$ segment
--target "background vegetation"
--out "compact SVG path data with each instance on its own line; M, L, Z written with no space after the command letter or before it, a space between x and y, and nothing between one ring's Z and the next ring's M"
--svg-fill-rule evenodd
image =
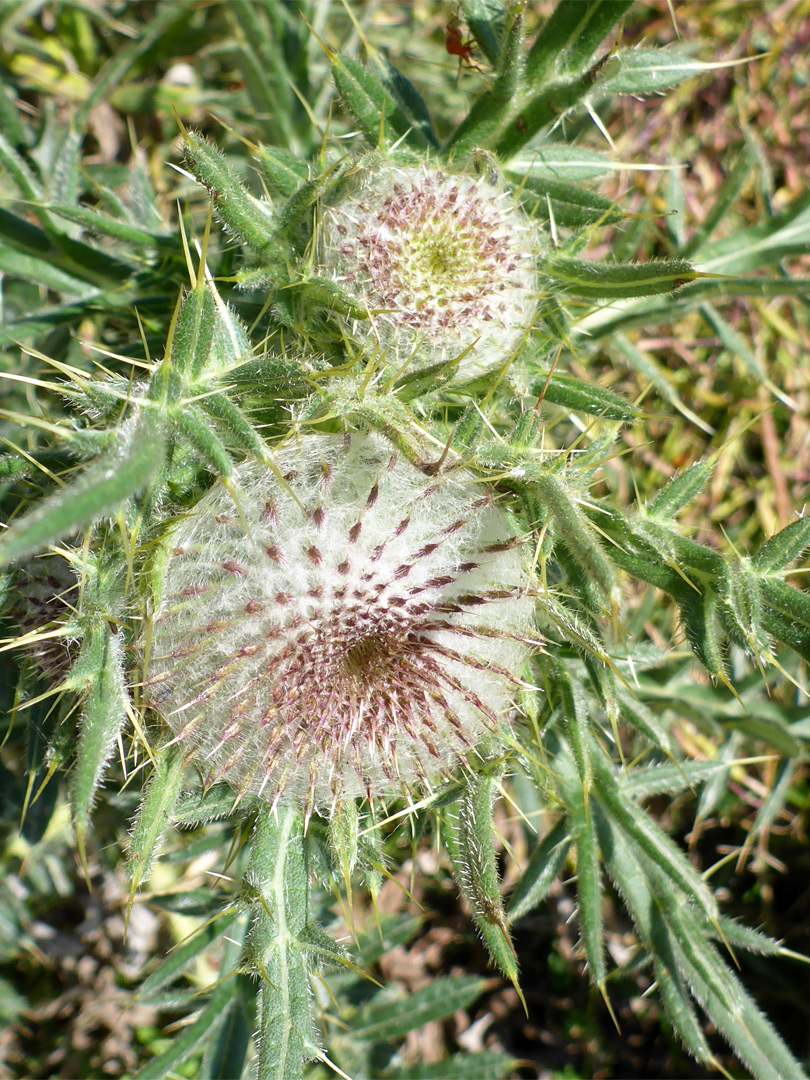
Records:
M355 126L336 100L327 56L308 31L301 97L275 79L263 4L245 0L216 3L67 3L8 0L0 8L0 260L5 368L0 437L16 461L35 454L46 474L52 466L37 437L65 416L66 401L46 384L56 365L123 377L162 354L171 313L189 274L178 227L201 239L209 210L208 194L180 165L181 126L197 128L221 146L252 191L261 192L250 144L282 145L305 157L316 151L322 128L345 134ZM0 1068L13 1077L156 1075L149 1066L199 1024L193 993L204 992L206 1024L220 1011L213 984L239 946L199 947L219 936L207 928L172 970L153 966L207 919L213 878L238 835L228 821L173 832L128 915L126 823L138 807L142 773L114 760L95 810L83 875L59 772L66 747L46 755L50 700L21 710L14 649L2 654L0 701L9 716L0 764ZM805 0L743 4L729 0L631 6L620 29L623 46L684 42L699 62L746 61L695 74L660 97L624 95L595 103L595 114L567 117L566 138L626 164L593 178L592 186L627 214L601 231L587 254L636 260L692 254L703 231L717 227L701 265L720 274L809 278L810 4ZM607 986L619 1033L598 990L588 986L576 920L576 866L569 860L541 904L512 927L529 1018L512 985L493 971L468 915L460 908L449 865L432 845L392 831L385 844L391 874L376 899L385 940L381 945L367 894L354 893L355 958L387 986L423 996L425 1024L415 1029L391 1015L352 1013L355 1041L401 1043L402 1076L449 1076L448 1053L486 1054L457 1075L605 1077L717 1075L688 1057L662 1014L629 917L607 883L601 905L611 969ZM644 405L644 416L626 425L595 489L631 507L695 461L712 460L712 477L679 518L692 537L714 549L753 551L803 509L810 476L810 309L807 290L785 288L692 305L670 296L591 316L568 368L574 375ZM807 752L810 728L804 669L759 671L736 647L729 654L730 690L697 671L677 609L661 592L627 585L626 632L667 655L643 680L642 699L664 723L683 762L762 758L755 766L735 766L680 794L655 793L644 805L710 879L726 914L762 929L793 952L810 954ZM489 81L485 55L475 47L476 72L448 54L444 36L455 5L414 2L323 3L311 4L311 21L329 46L360 58L366 41L383 52L428 100L437 134L445 138ZM740 956L742 979L800 1060L810 1056L807 997L796 992L806 970L790 957ZM536 843L509 802L495 811L504 888L513 886ZM261 316L262 300L227 283L241 265L240 250L215 228L209 245L217 279L248 324ZM182 1077L228 1075L227 1067L189 1037L190 1050L171 1066ZM337 1025L329 1050L350 1074L370 1066ZM516 781L518 802L543 834L556 818ZM745 1072L709 1024L704 1033L720 1065L734 1076ZM342 1003L362 1000L352 972L340 971L329 986ZM235 1009L232 1033L216 1044L223 1056L245 1041ZM528 4L527 21L537 28L553 5ZM323 910L349 918L330 897ZM9 638L17 634L12 596ZM801 564L787 580L801 586Z

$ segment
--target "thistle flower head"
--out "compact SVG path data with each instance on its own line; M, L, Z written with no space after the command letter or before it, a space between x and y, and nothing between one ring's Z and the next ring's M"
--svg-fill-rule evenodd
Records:
M432 479L401 458L379 436L310 436L278 456L283 482L267 467L247 463L238 470L238 506L222 484L216 484L174 532L162 607L156 620L148 677L151 701L211 780L225 779L239 791L274 801L291 797L310 809L327 809L343 796L384 796L412 789L427 790L473 751L483 735L505 721L528 649L532 607L523 560L504 514L464 471Z
M372 330L399 363L414 355L431 363L463 355L458 377L470 378L506 360L521 341L531 323L536 304L536 232L511 196L484 178L448 173L426 167L387 167L366 173L359 191L324 213L325 258L337 281L370 310Z

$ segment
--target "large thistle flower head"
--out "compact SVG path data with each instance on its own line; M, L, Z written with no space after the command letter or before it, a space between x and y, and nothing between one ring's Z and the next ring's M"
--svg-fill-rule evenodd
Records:
M459 378L471 378L506 361L521 344L532 322L536 306L537 231L510 194L486 178L450 173L427 166L396 166L388 164L362 172L357 189L323 212L324 258L336 281L370 311L370 331L396 364L412 359L422 365L460 357Z
M308 809L329 810L344 796L382 796L430 788L474 752L483 735L506 723L530 645L532 607L523 552L503 511L463 470L432 478L396 454L380 436L309 436L277 456L283 480L262 464L246 464L238 470L237 502L218 482L174 531L162 605L155 622L148 672L149 698L211 782L222 778L240 791L270 800L295 799Z

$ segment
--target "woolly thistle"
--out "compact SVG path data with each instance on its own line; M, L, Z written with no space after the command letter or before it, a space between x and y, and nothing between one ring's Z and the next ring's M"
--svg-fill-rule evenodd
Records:
M309 436L278 454L283 481L264 465L246 464L238 470L237 502L218 482L174 531L163 602L155 622L148 678L151 701L211 780L224 778L242 794L253 793L271 801L291 799L312 810L333 807L342 797L428 790L474 750L486 731L496 732L508 714L531 643L532 604L523 554L491 492L476 490L474 476L461 470L431 477L397 456L380 436Z
M394 363L415 361L433 363L461 357L458 376L467 380L505 361L518 349L530 326L536 306L536 232L510 194L483 177L453 174L428 167L396 167L389 165L363 173L359 191L325 211L323 219L324 258L335 279L370 311L370 323L375 337Z

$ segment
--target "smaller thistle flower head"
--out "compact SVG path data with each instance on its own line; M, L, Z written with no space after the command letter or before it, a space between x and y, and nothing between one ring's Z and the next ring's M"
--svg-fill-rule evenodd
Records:
M156 619L148 675L150 700L211 780L223 779L240 791L272 801L297 799L305 809L327 810L343 797L391 795L410 790L427 791L473 752L485 733L495 732L508 716L530 645L532 604L523 555L504 514L466 472L430 477L397 456L379 436L309 436L277 458L283 481L263 465L247 464L238 469L238 504L218 482L174 531L162 607Z
M360 190L324 212L324 257L335 279L371 312L371 327L381 345L400 363L412 355L429 364L463 355L458 377L471 378L505 361L520 344L532 320L536 306L536 231L512 197L486 179L450 173L427 167L394 167L389 165L365 174Z

